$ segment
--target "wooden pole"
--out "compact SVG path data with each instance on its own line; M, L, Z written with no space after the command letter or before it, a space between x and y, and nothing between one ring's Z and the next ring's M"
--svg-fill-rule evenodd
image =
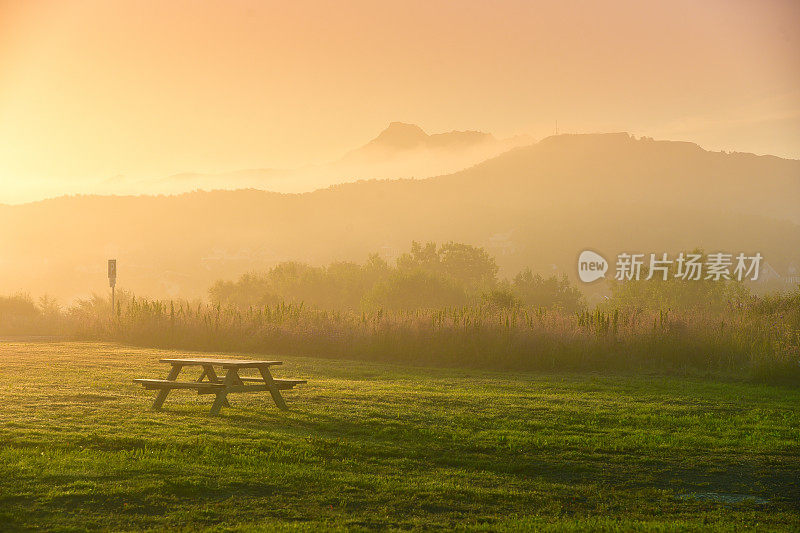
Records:
M116 259L108 259L108 274L109 284L112 290L112 297L111 301L112 307L112 318L115 311L115 295L116 273Z

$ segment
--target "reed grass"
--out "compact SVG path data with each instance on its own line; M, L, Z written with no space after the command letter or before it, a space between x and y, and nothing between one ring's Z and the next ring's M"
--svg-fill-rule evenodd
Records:
M484 305L436 310L394 311L331 311L284 303L243 309L231 306L131 298L121 302L113 312L100 298L92 304L70 310L69 319L72 335L79 339L113 341L149 347L344 358L418 365L513 370L654 372L671 373L708 373L773 382L800 383L800 307L797 296L771 299L756 298L730 305L723 312L623 309L585 311L578 313L518 307L507 309Z

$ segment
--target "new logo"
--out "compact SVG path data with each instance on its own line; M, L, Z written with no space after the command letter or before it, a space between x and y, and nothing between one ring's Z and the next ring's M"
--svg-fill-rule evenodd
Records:
M579 255L578 262L578 273L581 281L588 283L604 277L609 267L608 263L602 256L591 250L585 250Z

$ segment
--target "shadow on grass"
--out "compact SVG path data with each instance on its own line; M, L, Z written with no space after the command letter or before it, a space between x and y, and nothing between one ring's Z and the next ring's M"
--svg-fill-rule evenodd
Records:
M267 414L258 410L225 413L226 419L241 427L262 431L268 428L296 434L308 438L316 456L326 461L353 460L368 468L378 468L386 459L412 463L414 469L467 469L477 473L490 473L497 476L514 476L521 484L531 480L568 485L597 484L624 490L659 489L677 493L708 492L752 495L778 505L800 508L800 458L769 455L707 454L678 450L670 453L646 451L640 453L598 449L588 450L577 446L546 448L511 447L502 441L494 443L479 443L450 438L436 428L407 425L387 427L383 425L297 409L293 409L290 416Z

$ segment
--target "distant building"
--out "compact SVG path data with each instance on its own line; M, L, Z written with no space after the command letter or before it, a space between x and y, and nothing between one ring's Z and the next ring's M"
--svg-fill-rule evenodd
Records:
M800 285L800 270L796 264L792 263L787 269L785 279L787 284L792 286L796 285Z
M489 238L489 248L500 255L507 255L515 253L516 248L511 238L514 230L502 233L496 233Z
M781 277L779 273L767 262L764 262L760 269L760 271L756 282L763 284L767 284L777 282L775 281L780 281Z
M400 253L396 247L387 244L380 247L377 253L379 257L390 263L399 257Z
M781 288L790 289L797 287L800 283L800 269L796 263L790 263L782 276L771 264L765 262L762 266L756 283L765 286L769 286L770 289L777 289Z

